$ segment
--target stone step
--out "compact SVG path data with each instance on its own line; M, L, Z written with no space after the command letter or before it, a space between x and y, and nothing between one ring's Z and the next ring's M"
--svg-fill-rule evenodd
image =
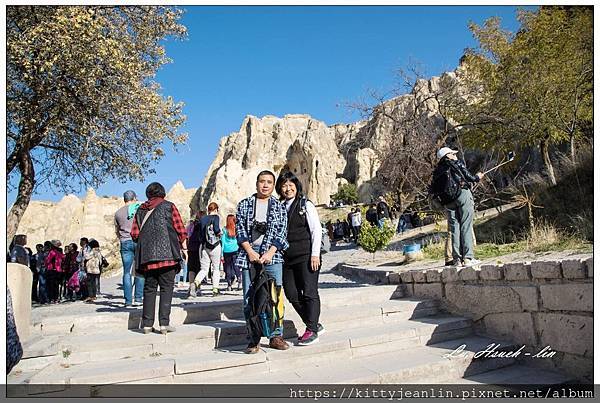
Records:
M135 329L139 327L142 313L141 307L134 309L117 308L108 312L98 312L86 315L69 315L45 318L41 321L34 324L32 331L43 336L49 335L72 334L109 333L117 329ZM242 318L241 298L237 296L226 296L214 301L195 302L190 300L173 305L171 313L171 324L175 326L185 324L226 319ZM332 307L363 305L370 305L387 301L402 296L397 290L397 286L365 286L363 287L333 288L324 288L319 291L321 299L323 312ZM286 305L292 310L290 304L286 300Z
M184 373L188 370L200 369L200 366L192 367L186 366L186 362L176 359L175 375L152 380L152 383L199 384L252 384L263 383L286 384L369 384L388 383L392 384L413 383L424 383L423 379L429 379L452 382L464 376L472 376L514 364L513 358L473 359L474 352L482 350L495 341L482 337L470 336L428 346L421 346L404 350L391 350L371 356L350 356L343 360L344 365L339 365L339 358L334 368L331 360L322 360L316 363L305 360L298 360L293 368L287 367L283 368L273 367L272 351L258 353L258 362L247 365ZM286 356L290 359L301 350L308 349L315 346L293 348L283 352L275 352ZM464 343L467 347L465 353L458 356L448 356ZM510 343L505 343L502 348L517 348ZM110 385L103 392L110 396Z
M246 333L245 322L240 319L226 319L217 321L203 322L195 324L184 324L177 327L177 331L166 336L155 334L145 335L138 331L130 330L116 330L111 333L95 333L87 335L74 334L66 336L50 335L41 337L37 343L30 343L25 350L25 358L41 357L55 355L63 356L66 363L75 363L152 354L169 354L179 351L185 346L195 351L205 351L213 348L241 344L246 341ZM390 300L370 306L341 306L324 310L321 316L321 322L325 324L328 331L368 326L375 326L385 323L393 323L433 315L438 312L438 303L433 300L403 299L401 300ZM291 306L286 313L284 332L285 337L296 337L304 331L304 324Z
M68 383L79 382L80 373L94 372L96 366L115 367L114 371L123 372L119 376L120 382L141 380L138 373L127 375L127 367L120 365L124 362L162 362L161 360L173 360L175 367L174 374L181 375L187 373L213 371L225 368L266 363L266 370L274 371L292 370L299 366L310 364L320 365L338 363L344 360L422 346L441 340L447 340L466 336L471 333L471 321L463 318L446 316L424 318L419 320L388 324L383 324L369 328L327 332L322 336L319 343L309 346L294 346L288 351L279 351L266 348L259 354L248 356L241 352L245 345L227 349L193 353L188 345L182 345L180 350L162 354L154 350L156 345L139 346L138 356L119 359L118 350L95 350L87 352L89 356L80 351L78 358L82 360L78 363L65 361L53 363L31 379L30 383ZM103 356L111 359L101 362L91 362L85 358ZM93 382L99 383L111 383L110 379L98 378ZM139 334L140 338L156 336ZM161 372L162 376L170 376ZM166 337L172 337L176 332Z
M515 364L506 367L469 376L456 380L452 381L453 384L493 385L550 385L563 384L576 381L574 378L556 371L542 369L521 364Z

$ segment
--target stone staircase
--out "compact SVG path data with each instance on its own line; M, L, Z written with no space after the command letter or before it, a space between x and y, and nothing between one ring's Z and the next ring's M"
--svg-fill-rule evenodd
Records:
M269 349L264 338L261 352L253 355L244 354L246 330L239 297L207 303L187 303L172 307L171 322L178 330L167 335L155 334L144 335L138 328L141 309L115 312L99 312L92 315L51 317L35 325L32 336L24 345L24 357L8 377L8 384L44 384L48 393L59 394L66 386L75 384L102 385L133 383L153 384L170 383L212 384L217 383L262 383L305 384L342 383L346 384L395 383L553 383L562 383L571 380L558 373L525 367L511 358L473 359L474 353L500 341L473 334L471 319L449 315L440 311L437 301L428 299L403 298L395 286L363 286L321 289L322 310L321 321L326 329L319 342L310 346L292 346L287 352ZM291 344L304 330L304 326L290 304L286 302L285 336ZM519 347L505 342L501 348L509 350ZM450 354L462 345L466 346L461 354Z

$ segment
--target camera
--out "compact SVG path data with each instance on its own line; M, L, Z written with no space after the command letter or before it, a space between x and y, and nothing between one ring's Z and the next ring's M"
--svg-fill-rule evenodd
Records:
M267 224L268 223L264 222L255 221L253 224L253 230L260 234L266 234L267 230Z

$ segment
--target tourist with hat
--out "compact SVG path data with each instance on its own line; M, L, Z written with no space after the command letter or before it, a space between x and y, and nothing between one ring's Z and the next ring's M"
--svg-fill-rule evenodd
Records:
M440 200L448 213L448 226L452 235L452 251L453 263L454 267L471 266L481 263L474 256L473 224L474 208L474 201L471 189L472 184L478 182L483 178L484 174L480 172L474 175L468 170L464 162L457 157L457 151L447 147L442 147L437 151L438 164L433 174L432 189L440 196Z

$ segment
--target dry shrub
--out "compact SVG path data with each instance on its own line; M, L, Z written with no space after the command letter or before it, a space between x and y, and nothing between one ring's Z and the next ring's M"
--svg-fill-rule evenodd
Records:
M564 238L560 231L555 228L552 224L542 220L538 220L532 228L531 226L525 234L524 240L528 250L538 249L547 246L559 243Z
M570 217L572 223L572 227L576 236L582 239L589 241L593 241L594 229L593 210L586 210L581 213Z

